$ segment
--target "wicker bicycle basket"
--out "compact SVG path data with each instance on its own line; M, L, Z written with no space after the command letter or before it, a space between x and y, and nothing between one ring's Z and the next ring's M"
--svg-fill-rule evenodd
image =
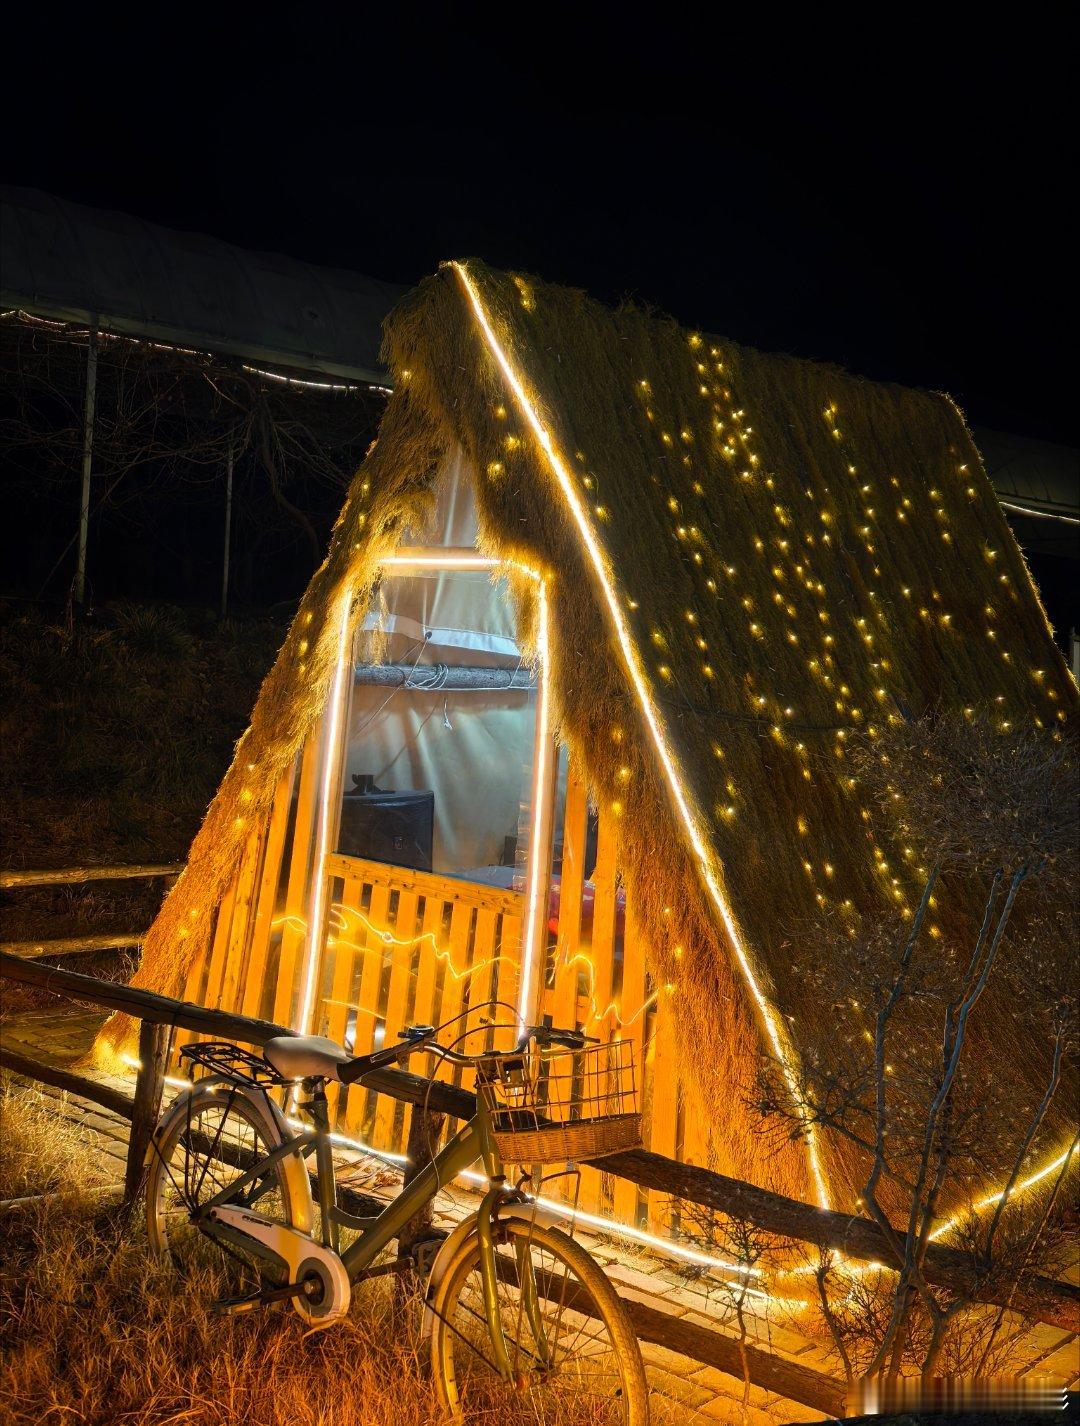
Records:
M531 1046L526 1051L488 1056L477 1076L477 1087L489 1111L495 1142L503 1159L522 1164L569 1162L593 1159L641 1145L641 1126L632 1041L620 1041L573 1050Z

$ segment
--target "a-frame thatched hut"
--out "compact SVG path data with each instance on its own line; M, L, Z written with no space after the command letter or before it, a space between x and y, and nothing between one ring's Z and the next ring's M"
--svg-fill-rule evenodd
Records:
M377 441L348 494L327 559L311 584L181 876L149 933L136 983L350 1040L359 1052L408 1021L434 1022L491 996L644 1045L649 1146L808 1198L824 1193L821 1168L801 1145L764 1156L740 1106L760 1050L795 1056L801 1020L816 1013L789 931L823 900L848 899L862 908L919 895L919 875L898 850L873 842L843 750L846 733L937 706L990 708L1003 717L1050 726L1075 707L1076 692L962 418L947 397L861 381L833 368L756 351L473 263L447 265L394 310L384 340L395 387ZM400 1115L354 1091L341 1122L390 1148L401 1135ZM632 1185L594 1180L586 1195L627 1220L645 1210ZM647 1207L655 1224L670 1210L659 1200ZM549 885L554 845L559 907Z

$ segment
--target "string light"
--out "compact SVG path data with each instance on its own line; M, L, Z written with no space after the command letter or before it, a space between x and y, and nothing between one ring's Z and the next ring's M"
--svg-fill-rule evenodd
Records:
M721 886L695 812L691 808L676 761L667 741L638 655L623 614L606 557L590 525L573 480L522 381L496 337L471 277L463 264L457 261L451 265L459 278L485 340L540 445L562 491L596 575L643 715L678 814L694 851L705 886L722 919L740 967L771 1044L794 1093L797 1089L797 1077L785 1039L756 977ZM819 1204L827 1208L829 1199L812 1124L806 1124L809 1158Z
M1065 1165L1071 1158L1080 1142L1080 1138L1074 1140L1065 1151L1024 1180L1015 1185L1009 1196L1012 1197L1027 1191ZM977 1213L997 1204L1005 1194L1003 1189L977 1202L972 1206L972 1210ZM929 1235L931 1242L941 1238L957 1227L960 1219L953 1218L938 1227Z
M298 388L351 393L373 391L386 396L393 395L392 387L374 382L336 382L306 378L270 370L248 363L241 363L241 370L268 380ZM138 337L131 334L114 332L98 326L96 333L99 340L113 341L160 351L201 358L211 357L215 354L207 349L190 348L178 344ZM77 337L91 335L91 329L78 325L44 318L20 309L11 309L0 313L0 319L15 318L26 325L41 326Z

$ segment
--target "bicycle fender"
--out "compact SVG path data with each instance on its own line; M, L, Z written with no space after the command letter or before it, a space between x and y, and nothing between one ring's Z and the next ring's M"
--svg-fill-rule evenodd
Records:
M144 1160L144 1167L149 1170L158 1151L158 1143L171 1132L175 1120L187 1118L189 1103L236 1086L222 1076L212 1076L195 1082L190 1089L179 1092L161 1115L152 1135ZM289 1183L291 1199L297 1219L293 1226L303 1232L310 1232L314 1216L310 1182L306 1166L296 1155L289 1155L283 1161L283 1169ZM243 1094L261 1115L268 1131L276 1135L274 1147L291 1137L292 1132L280 1107L267 1096L261 1094L256 1097L239 1087L236 1094Z
M436 1318L433 1305L451 1264L468 1238L478 1232L476 1217L470 1216L461 1221L445 1239L432 1264L426 1288L422 1332L424 1341L430 1340ZM569 1211L560 1211L526 1202L502 1204L495 1209L496 1221L511 1219L538 1223L545 1227L555 1227L572 1217Z

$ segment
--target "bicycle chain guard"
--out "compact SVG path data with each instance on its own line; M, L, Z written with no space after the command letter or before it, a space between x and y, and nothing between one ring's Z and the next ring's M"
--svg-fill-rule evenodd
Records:
M286 1268L290 1285L306 1281L310 1287L290 1298L293 1308L311 1328L323 1328L334 1324L348 1314L351 1298L351 1287L346 1269L336 1252L317 1243L307 1234L246 1208L219 1205L207 1214L207 1230L212 1238L218 1230L224 1238L263 1258L275 1260Z

